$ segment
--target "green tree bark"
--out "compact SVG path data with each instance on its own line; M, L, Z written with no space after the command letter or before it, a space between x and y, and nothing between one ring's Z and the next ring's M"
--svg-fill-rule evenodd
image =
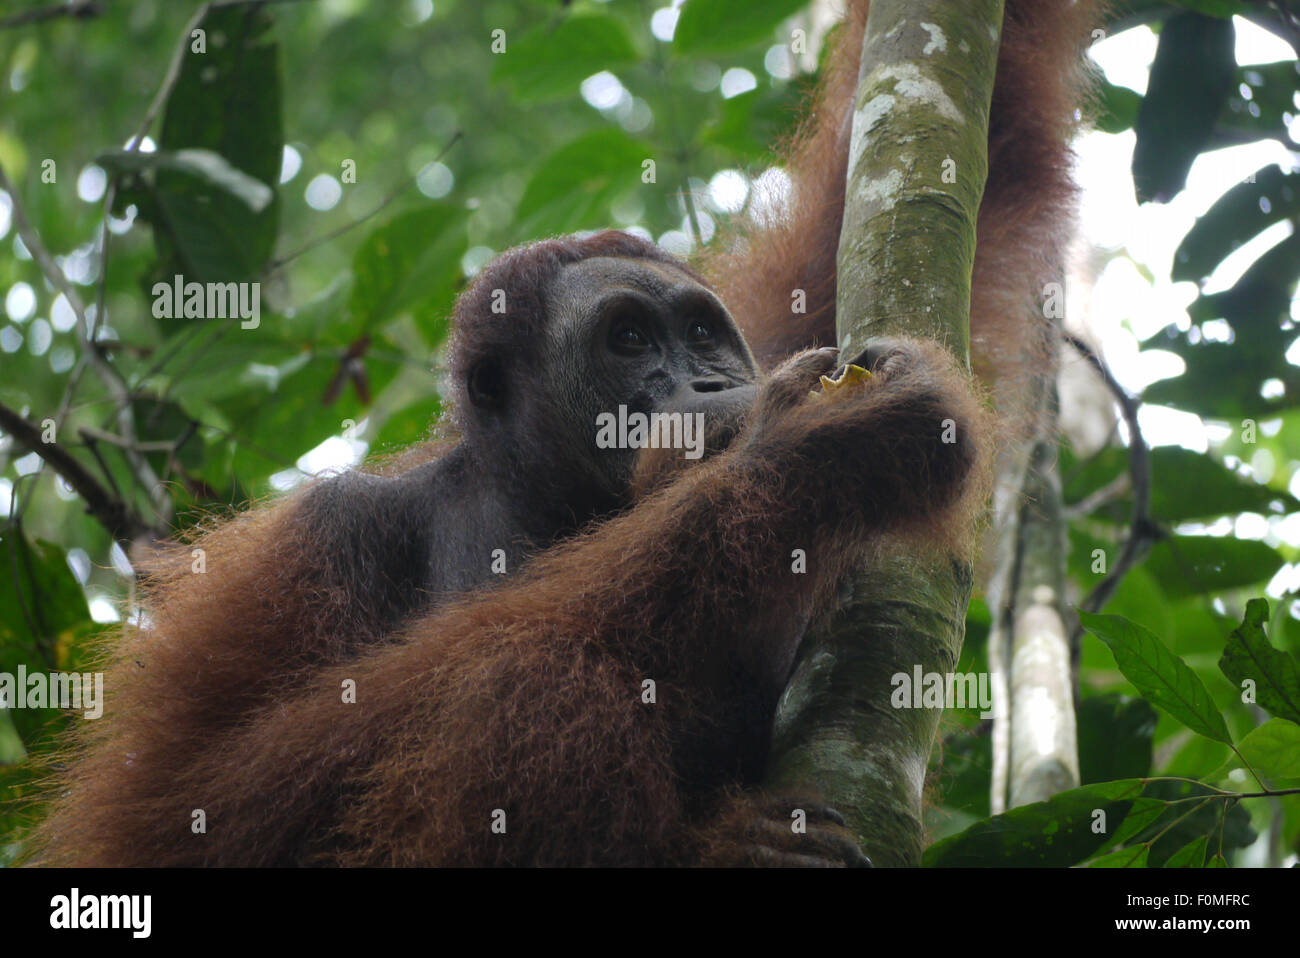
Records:
M838 335L841 351L855 353L874 337L897 335L930 338L946 346L965 367L969 365L969 315L976 218L987 172L988 119L1003 13L1003 0L874 0L867 26L854 115L844 220L838 256ZM974 575L966 554L926 560L899 550L849 578L839 608L825 628L809 636L778 710L768 786L793 791L813 790L844 813L876 866L917 865L923 848L922 789L941 710L891 707L892 675L955 670Z

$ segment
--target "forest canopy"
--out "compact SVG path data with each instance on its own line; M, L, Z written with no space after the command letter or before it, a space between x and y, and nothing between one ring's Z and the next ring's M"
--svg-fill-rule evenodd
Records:
M26 3L0 17L0 674L90 671L96 644L136 614L136 573L156 540L370 455L388 455L427 435L444 411L447 320L457 293L496 253L536 238L608 227L629 229L680 255L706 245L729 218L770 216L785 184L773 150L792 132L834 22L821 3L739 0L677 3L430 0L185 3ZM1130 1L1097 34L1098 96L1085 109L1095 130L1080 148L1085 224L1107 194L1096 191L1098 155L1119 150L1128 170L1105 185L1117 209L1174 209L1181 217L1135 219L1159 235L1085 236L1067 280L1066 328L1080 346L1064 350L1058 458L1074 652L1079 787L991 818L992 738L978 708L948 709L928 780L926 864L1291 865L1300 853L1300 341L1297 320L1300 106L1300 21L1283 5L1218 0ZM12 860L37 809L28 804L38 760L75 712L0 707L0 864ZM988 674L989 605L976 596L957 673ZM203 286L205 310L227 284L257 285L257 304L230 298L220 321L188 314L182 277ZM1101 836L1084 827L1043 843L1045 825L1101 807L1124 823ZM1109 64L1105 43L1151 53L1136 82ZM1144 312L1103 293L1117 276L1165 305ZM1247 56L1262 34L1290 53L1265 63ZM1202 170L1232 170L1206 188Z

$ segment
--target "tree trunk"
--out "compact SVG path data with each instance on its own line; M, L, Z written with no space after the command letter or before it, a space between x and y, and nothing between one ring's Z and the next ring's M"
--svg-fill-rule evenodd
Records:
M969 366L969 315L976 218L987 172L988 119L1003 12L1003 0L873 0L867 27L854 114L845 213L838 257L837 311L839 347L847 354L857 353L871 338L894 335L929 338L945 345L964 366ZM809 636L778 710L768 787L817 792L846 815L866 853L877 866L918 865L923 847L922 789L941 709L891 707L894 674L952 673L959 657L973 577L969 554L925 560L900 550L849 577L840 607L825 628Z

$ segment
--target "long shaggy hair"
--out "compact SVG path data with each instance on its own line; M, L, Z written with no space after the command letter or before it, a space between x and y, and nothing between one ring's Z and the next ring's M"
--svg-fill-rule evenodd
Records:
M31 837L29 856L40 862L89 865L252 864L684 863L720 846L703 823L717 818L725 791L759 774L772 706L803 630L870 537L901 532L933 546L967 522L982 496L988 461L985 413L960 372L938 349L917 345L907 373L875 386L863 402L783 413L760 439L695 466L626 512L538 557L508 582L432 608L413 608L417 579L394 581L382 570L422 568L428 547L397 508L372 529L340 503L325 522L305 489L206 530L155 568L146 583L144 628L129 628L112 653L105 718L82 726L78 740L54 761L51 814ZM1008 0L991 122L989 176L979 218L972 312L974 364L1012 386L1046 368L1050 335L1036 304L1061 260L1074 198L1068 144L1080 98L1078 56L1094 7L1069 0ZM803 125L783 152L795 193L789 214L759 232L735 227L697 261L769 371L799 348L834 342L835 256L840 232L850 111L868 5L858 0ZM591 256L635 257L691 269L660 249L621 232L541 242L506 253L481 273L457 303L451 361L454 406L465 409L467 372L483 359L529 349L543 333L547 289L563 266ZM776 373L792 397L806 397L818 370L802 366ZM959 444L917 441L943 417L958 423ZM788 574L792 546L813 558L808 577ZM791 316L790 293L807 290L808 312ZM490 309L498 289L509 304L509 322ZM657 683L658 705L642 703L645 679ZM423 458L456 448L444 441ZM505 835L487 827L500 814Z

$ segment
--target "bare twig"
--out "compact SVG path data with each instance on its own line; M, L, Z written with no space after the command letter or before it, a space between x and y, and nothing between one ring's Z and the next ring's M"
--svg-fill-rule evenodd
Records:
M1066 335L1064 339L1094 366L1119 404L1129 432L1130 473L1134 500L1129 532L1120 555L1103 581L1079 604L1082 611L1094 613L1105 605L1129 570L1137 563L1160 534L1150 515L1150 476L1149 451L1138 424L1139 401L1128 394L1115 378L1104 362L1090 346L1077 337ZM1082 625L1075 625L1074 641L1082 634Z
M212 4L208 3L198 8L182 30L181 36L163 80L147 110L137 132L128 143L125 148L127 152L137 152L144 138L178 81L183 62L190 45L191 32L200 24L210 11Z
M66 17L77 19L88 19L100 15L103 11L102 0L66 0L68 1L25 11L0 19L0 29L19 27Z
M126 455L131 465L133 474L145 490L155 510L160 524L165 523L171 515L170 500L164 488L144 457L137 448L130 393L120 371L107 360L90 334L86 308L78 293L30 223L16 189L0 164L0 186L10 197L12 219L19 235L49 283L63 294L76 316L75 326L82 351L107 388L115 406L117 423L123 439L127 442Z
M97 357L102 359L97 340L97 327L105 315L107 276L109 264L111 233L109 223L116 196L118 182L115 176L108 184L104 199L99 241L100 260L94 313L90 316L70 298L69 302L77 316L79 334L84 330L82 342L90 347L83 350L70 374L55 418L56 428L61 429L69 411L86 365ZM199 8L186 24L163 81L146 111L136 134L131 137L125 148L127 152L139 152L150 127L178 81L181 67L192 31L214 5L210 2ZM170 501L164 506L160 506L160 519L170 515ZM133 390L123 393L126 410L135 394ZM150 489L162 490L154 476ZM151 493L150 499L159 505L159 498ZM148 468L147 462L138 457L138 462ZM123 433L129 436L135 435L132 429Z
M1121 7L1111 16L1104 21L1107 34L1113 36L1134 27L1162 21L1185 11L1175 3L1161 5L1154 5L1134 11Z
M212 10L247 5L261 5L272 2L302 2L302 0L214 0L198 8L182 30L180 39L162 83L149 106L138 130L126 147L127 152L135 152L177 83L186 53L190 46L191 34Z
M315 0L213 0L207 5L212 9L221 9L239 6L254 5L270 5L285 4L305 2L315 2Z
M55 471L85 502L88 511L120 542L128 542L149 531L149 525L121 499L114 496L74 457L59 444L42 442L41 429L30 423L16 411L0 403L0 427L23 447L35 453Z
M159 350L159 355L141 375L137 395L147 382L167 367L189 346L197 344L193 353L184 365L170 370L166 387L156 398L160 401L167 400L176 384L196 365L207 357L204 350L215 346L235 328L234 324L224 323L214 328L215 332L203 343L200 336L210 330L206 325L195 324L172 335L165 348Z
M1262 10L1250 9L1242 12L1245 17L1276 34L1282 35L1295 51L1300 55L1300 18L1291 10L1289 0L1273 0L1268 5L1274 12L1276 16L1271 16Z
M20 237L44 275L65 297L83 324L79 328L84 332L85 307L75 289L52 256L46 249L28 220L17 190L7 176L0 163L0 188L10 196L13 220Z
M127 442L115 433L88 426L83 426L78 428L78 433L87 441L103 442L121 449L127 448ZM143 452L173 452L179 444L173 440L159 440L157 441L141 441L136 443L135 448Z
M122 448L136 478L146 490L156 510L159 525L164 524L171 515L171 500L142 453L161 444L137 441L131 404L136 392L130 390L121 374L107 359L97 339L97 327L104 319L111 232L108 227L117 190L117 178L112 179L105 194L99 240L100 261L94 313L89 311L28 222L16 191L0 166L0 188L9 194L13 203L13 216L20 236L52 286L64 295L76 317L76 330L82 350L65 386L54 420L58 431L63 427L85 368L92 365L106 384L117 413L120 436L95 431L99 438ZM161 84L145 112L136 133L127 142L126 151L139 152L145 138L177 84L193 31L212 10L246 5L251 6L299 0L214 0L198 7L184 27ZM99 0L72 0L0 19L0 28L40 22L66 16L87 17L103 12ZM42 455L42 463L54 461Z
M425 165L413 176L407 179L387 194L374 209L359 218L348 222L308 241L302 246L290 253L272 260L265 268L264 275L272 273L303 254L340 236L374 217L390 205L418 181L420 174L431 165L440 161L462 137L462 132L457 130L446 145L435 158Z
M701 227L694 195L690 185L689 178L683 180L683 189L682 196L687 212L687 219L693 234L692 241L699 246L703 246L704 238Z
M1128 494L1132 487L1131 478L1128 473L1123 473L1079 501L1064 508L1061 515L1068 521L1072 521L1089 516L1094 512Z
M95 460L115 497L122 498L122 492L111 469L101 453L97 442L91 437L82 432L81 436L87 449Z
M107 186L103 204L103 216L99 230L99 244L100 260L94 314L87 317L89 326L86 332L87 342L97 345L97 326L105 315L106 301L107 272L109 263L109 245L111 234L109 227L111 212L115 201L117 184L115 178ZM90 357L83 350L69 376L55 417L56 427L61 430Z

